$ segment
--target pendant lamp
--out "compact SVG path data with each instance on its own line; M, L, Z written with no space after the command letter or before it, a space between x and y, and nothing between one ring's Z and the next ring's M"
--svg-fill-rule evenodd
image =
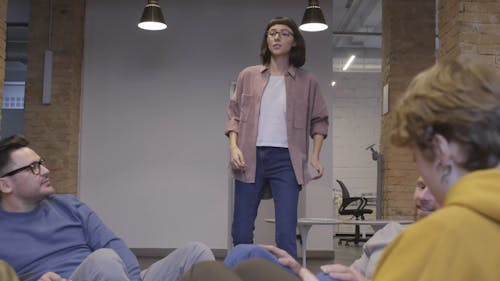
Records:
M319 5L319 0L308 0L308 5L305 10L301 25L300 24L299 29L304 31L311 32L315 32L324 30L328 28L328 26L325 21L323 13Z
M159 5L159 0L148 0L143 12L140 22L138 25L139 28L146 30L162 30L167 28L161 9Z

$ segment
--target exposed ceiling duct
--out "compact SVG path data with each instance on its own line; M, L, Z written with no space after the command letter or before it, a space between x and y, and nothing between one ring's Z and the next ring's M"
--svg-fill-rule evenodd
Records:
M332 66L334 72L342 71L342 67L352 54L357 57L346 72L380 72L381 66L381 45L382 41L381 30L382 29L381 0L333 0L333 24L332 39L333 53Z

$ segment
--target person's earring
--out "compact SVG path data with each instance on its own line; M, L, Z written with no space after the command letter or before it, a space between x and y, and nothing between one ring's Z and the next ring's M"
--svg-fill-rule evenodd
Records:
M451 161L446 164L442 165L442 172L441 179L440 179L442 184L448 184L449 182L449 178L451 174L452 170L452 168Z

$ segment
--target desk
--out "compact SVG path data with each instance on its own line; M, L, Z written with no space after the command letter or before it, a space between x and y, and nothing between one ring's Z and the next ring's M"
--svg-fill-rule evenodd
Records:
M410 224L414 222L410 220L352 220L339 220L331 218L299 218L297 222L297 226L300 234L302 238L301 250L302 254L302 264L305 268L306 264L306 260L307 240L308 234L313 225L342 225L340 224L349 225L370 225L375 228L379 229L391 222L396 222L402 224ZM275 219L265 219L266 222L271 223L275 223Z
M382 228L387 224L393 222L395 222L401 224L410 224L414 222L413 220L341 220L343 221L339 224L350 225L371 225L375 232Z

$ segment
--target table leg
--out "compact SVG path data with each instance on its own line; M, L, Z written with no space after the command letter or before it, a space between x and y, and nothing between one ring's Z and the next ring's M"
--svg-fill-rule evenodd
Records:
M312 226L310 225L300 225L298 226L300 234L302 238L301 251L302 249L302 263L303 267L306 267L306 258L307 242L308 234Z

